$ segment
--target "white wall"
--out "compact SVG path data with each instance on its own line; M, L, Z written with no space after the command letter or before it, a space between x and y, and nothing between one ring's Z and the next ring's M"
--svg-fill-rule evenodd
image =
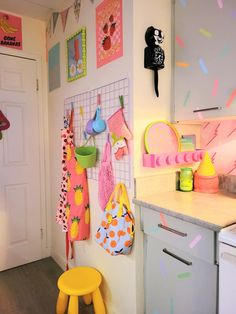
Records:
M39 82L38 102L39 106L40 139L41 163L41 169L42 177L41 184L42 194L41 203L42 210L41 214L42 220L42 227L44 228L43 249L43 257L50 256L50 241L51 235L50 220L51 220L49 208L50 194L49 174L48 153L48 122L47 118L48 116L47 107L48 103L47 88L47 73L46 54L45 50L46 44L46 40L45 31L46 27L45 22L24 16L20 16L22 20L23 50L18 50L4 47L0 47L0 52L16 56L19 56L36 59ZM14 13L8 12L9 14L18 15Z
M134 132L134 145L135 149L134 154L134 177L151 175L159 172L160 171L142 167L142 154L144 151L143 140L143 136L145 128L149 123L158 120L170 120L171 100L171 0L150 0L146 1L142 0L134 0L134 56L133 60L134 68ZM146 45L144 37L146 29L150 26L153 26L160 29L164 32L165 38L163 43L161 46L165 53L165 68L159 71L159 98L156 97L154 89L154 84L153 71L144 68L144 49Z
M52 225L52 256L64 267L65 249L65 235L61 232L61 228L55 222L56 207L58 200L61 176L61 163L60 159L61 155L60 130L63 126L63 108L64 98L114 81L129 75L131 86L130 91L132 95L132 48L132 39L133 1L123 1L124 41L124 56L98 69L96 67L96 55L95 6L102 1L94 1L94 4L89 0L81 2L81 7L79 23L75 21L73 10L70 9L65 33L63 33L60 17L59 17L55 32L49 40L49 48L59 41L61 46L61 88L55 90L49 93L49 115L51 155L51 184L52 196L51 209L53 214ZM101 211L98 205L98 192L97 181L89 180L89 185L91 216L91 235L90 240L75 243L75 247L76 265L88 265L96 267L103 275L102 293L109 313L120 314L127 314L136 313L135 284L135 255L112 257L95 243L94 238L97 229L101 218ZM87 40L87 76L69 83L66 82L65 40L83 26L86 26ZM133 103L131 95L131 104Z

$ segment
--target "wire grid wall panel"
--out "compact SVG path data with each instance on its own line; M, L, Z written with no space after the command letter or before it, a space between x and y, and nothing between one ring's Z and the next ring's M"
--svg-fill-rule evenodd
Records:
M85 130L87 122L94 117L98 105L97 101L99 93L101 98L101 118L107 122L107 119L120 108L119 96L123 95L124 99L124 107L123 111L127 123L129 126L129 83L128 78L125 78L106 85L69 97L65 99L65 116L67 116L69 111L70 111L73 103L74 111L74 137L75 145L79 146L85 142L89 135L85 134ZM112 150L112 162L114 175L116 183L121 182L126 184L126 186L130 188L131 176L131 159L130 155L124 155L120 160L116 160ZM98 180L98 174L104 148L109 131L108 126L105 131L95 136L95 145L98 151L96 167L90 168L87 169L87 175L89 179ZM92 140L86 145L93 145L93 141ZM80 114L80 107L82 107L83 115Z

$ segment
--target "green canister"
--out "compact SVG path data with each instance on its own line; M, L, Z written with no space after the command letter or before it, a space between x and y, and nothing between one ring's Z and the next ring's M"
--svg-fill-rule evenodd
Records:
M193 172L191 168L181 168L180 175L180 190L183 191L192 191L193 189Z

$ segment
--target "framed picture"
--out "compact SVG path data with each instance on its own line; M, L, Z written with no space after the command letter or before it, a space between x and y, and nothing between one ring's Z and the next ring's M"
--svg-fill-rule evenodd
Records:
M48 56L48 70L49 80L48 78L49 86L49 92L53 91L55 89L60 87L60 43L56 43L49 51Z
M98 68L123 56L123 29L122 6L122 0L103 0L96 8L96 46L97 64L97 68Z
M86 76L86 30L85 28L81 28L80 30L68 38L66 43L67 55L67 81L71 81L75 80L84 76Z

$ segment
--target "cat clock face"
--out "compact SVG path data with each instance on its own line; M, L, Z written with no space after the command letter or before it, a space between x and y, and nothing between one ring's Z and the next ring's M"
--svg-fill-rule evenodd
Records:
M164 32L163 34L162 30L155 28L152 26L151 26L147 28L145 35L145 39L146 43L149 47L153 47L157 46L162 43L163 43L164 39Z

